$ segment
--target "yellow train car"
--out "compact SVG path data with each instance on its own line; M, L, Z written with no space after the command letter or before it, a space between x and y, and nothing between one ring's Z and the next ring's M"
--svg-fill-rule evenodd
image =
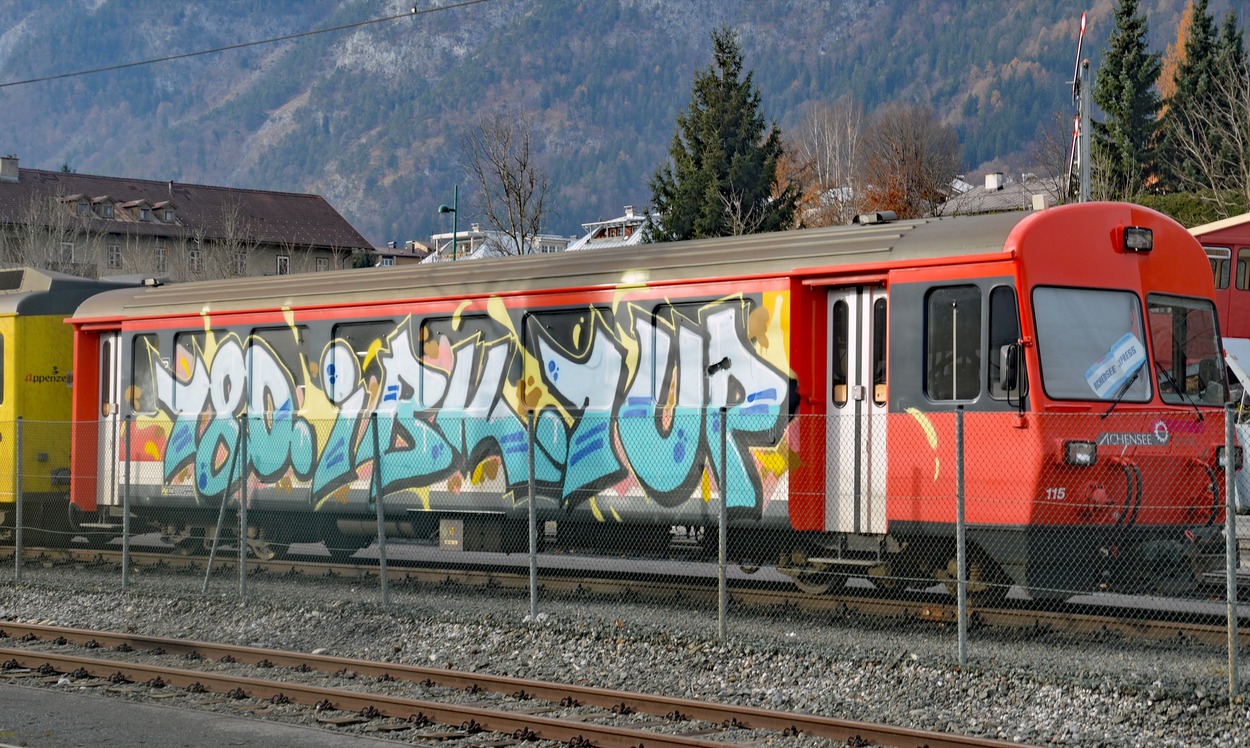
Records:
M65 322L83 300L101 291L119 288L124 284L80 278L44 270L20 268L0 270L0 538L13 543L19 494L22 498L22 526L31 532L25 541L69 541L68 496L70 472L71 396L73 380L72 329ZM33 528L53 532L34 536Z

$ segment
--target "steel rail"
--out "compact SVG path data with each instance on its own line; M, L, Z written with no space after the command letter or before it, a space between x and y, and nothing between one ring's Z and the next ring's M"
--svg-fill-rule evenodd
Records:
M1033 628L1079 635L1113 633L1132 640L1162 641L1182 636L1194 641L1218 646L1227 644L1228 630L1224 622L1203 623L1178 621L1174 610L1157 619L1148 608L1140 619L1079 610L1072 605L1050 610L1022 607L973 608L975 624L1008 628ZM734 583L730 587L731 602L751 608L786 608L819 613L853 612L862 615L923 620L946 623L957 620L954 603L918 596L893 598L868 595L809 595L798 590L758 588ZM619 595L625 592L640 600L716 603L715 585L651 576L644 579L556 574L542 576L540 583L546 593ZM528 573L486 568L408 568L393 561L387 575L391 583L413 582L430 585L453 583L471 587L490 587L520 591L529 590ZM286 559L254 563L271 575L300 574L358 579L378 577L377 566ZM59 559L90 563L105 561L119 562L121 551L66 549L39 551L28 549L23 555L54 562ZM172 566L203 566L204 558L173 556L165 553L131 552L132 563ZM1250 626L1238 632L1240 643L1250 646ZM219 561L216 566L225 572L235 567L232 561Z
M677 717L709 723L814 736L843 741L858 739L878 744L904 747L927 746L934 748L1002 748L1019 744L982 738L868 723L859 721L695 700L452 670L249 647L2 621L0 630L12 638L34 637L44 641L58 641L114 647L123 644L176 654L194 652L208 659L219 660L227 656L238 662L255 665L263 661L270 665L295 668L303 666L327 672L347 670L363 675L437 685L461 690L474 688L510 695L522 694L551 703L573 703L624 712L638 712L672 719ZM0 657L27 650L0 649ZM519 728L498 729L494 731L509 732ZM654 738L648 737L646 745L653 745ZM427 717L443 722L428 712Z

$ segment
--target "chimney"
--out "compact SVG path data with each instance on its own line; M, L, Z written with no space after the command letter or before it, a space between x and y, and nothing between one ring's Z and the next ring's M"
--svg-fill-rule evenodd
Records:
M986 191L997 191L1003 189L1003 178L1004 176L1002 172L992 172L985 175L985 187Z
M0 157L0 181L7 182L19 182L19 160L17 156L12 155Z
M634 206L630 205L625 205L625 219L632 219L635 217L634 212Z

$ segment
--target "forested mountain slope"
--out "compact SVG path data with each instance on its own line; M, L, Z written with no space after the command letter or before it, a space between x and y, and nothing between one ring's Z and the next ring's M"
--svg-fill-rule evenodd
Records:
M1091 13L1085 53L1095 62L1112 23L1113 0L1035 0L1029 3L982 0L492 0L326 34L152 65L0 89L0 152L19 155L23 166L54 169L66 164L81 172L321 193L375 243L425 237L451 225L435 212L461 183L461 226L472 220L471 192L458 167L457 138L479 113L503 105L536 112L536 134L558 212L546 227L555 233L578 234L580 223L621 214L624 204L644 205L649 197L647 180L665 157L677 114L687 105L693 71L710 63L710 31L725 25L738 30L767 114L785 129L797 122L806 103L851 94L869 107L895 99L928 101L960 133L966 168L1024 168L1039 126L1072 111L1069 87L1081 10ZM0 4L0 84L274 37L403 13L415 4L388 0L211 0L171 3L154 0L7 0ZM1173 39L1184 0L1142 0L1158 52ZM1212 1L1211 10L1221 16L1230 5ZM437 5L415 0L420 11Z

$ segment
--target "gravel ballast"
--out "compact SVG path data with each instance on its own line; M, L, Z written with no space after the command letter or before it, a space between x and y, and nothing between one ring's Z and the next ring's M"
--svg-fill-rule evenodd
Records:
M805 712L1031 743L1073 746L1185 746L1250 745L1250 707L1227 704L1227 653L1219 648L1178 641L1159 644L1098 637L1086 640L1039 632L976 630L972 635L968 669L957 668L955 627L933 623L791 613L772 616L732 610L727 642L716 639L716 610L597 599L544 599L539 617L530 619L528 598L509 591L455 587L392 586L390 607L382 608L377 590L361 579L256 576L249 581L247 600L239 600L234 580L215 579L207 595L200 592L201 578L171 571L135 573L124 591L114 568L51 566L24 570L22 582L0 582L0 620L13 620L320 653L490 673Z

